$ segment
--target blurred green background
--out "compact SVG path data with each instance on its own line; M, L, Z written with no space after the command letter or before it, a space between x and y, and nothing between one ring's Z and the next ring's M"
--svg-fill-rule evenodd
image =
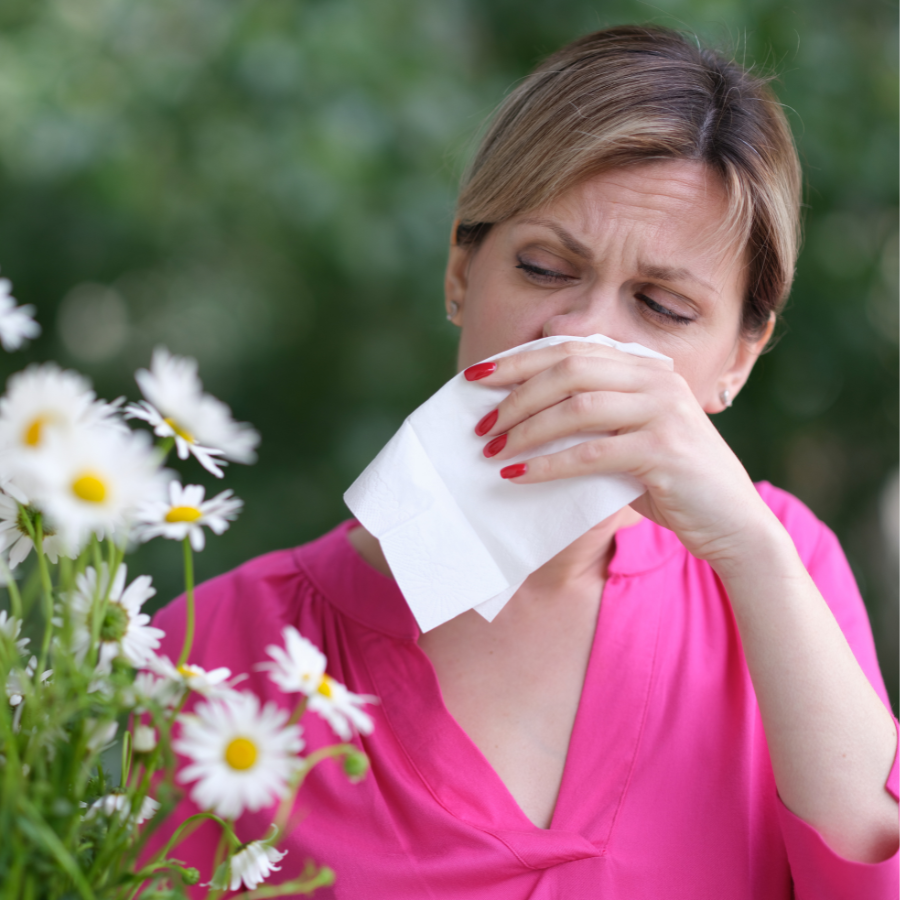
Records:
M547 53L586 31L622 22L651 21L688 30L778 78L775 89L788 108L807 174L806 240L780 343L761 362L735 407L715 419L752 474L793 491L840 534L868 605L888 686L897 703L897 538L898 332L897 273L897 8L892 2L823 0L660 0L656 3L508 0L4 0L0 6L0 263L20 302L36 303L45 334L23 354L0 357L3 378L30 360L54 359L89 374L102 396L137 395L131 376L158 343L198 358L206 386L263 433L259 464L231 467L224 482L248 503L240 520L197 559L201 578L223 571L254 555L314 538L347 516L341 494L410 412L454 373L455 330L444 320L441 283L456 184L480 124L506 91ZM178 590L180 547L156 540L132 564L154 574L162 603ZM193 464L184 477L220 487Z

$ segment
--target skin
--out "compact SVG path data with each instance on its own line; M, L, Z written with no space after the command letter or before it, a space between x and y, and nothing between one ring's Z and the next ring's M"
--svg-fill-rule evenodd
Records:
M691 554L710 563L728 592L761 711L779 794L789 809L819 830L831 847L845 858L871 863L891 856L898 846L897 804L883 788L897 748L892 719L869 684L783 527L759 496L747 473L708 418L723 409L722 390L736 397L772 331L749 338L740 329L746 262L727 236L727 202L720 182L702 163L690 161L656 161L592 177L543 208L499 223L476 249L451 246L445 284L446 304L460 330L459 368L541 336L604 334L621 342L639 342L674 359L674 368L602 347L574 343L506 358L482 384L517 386L498 408L498 421L483 437L509 436L497 459L511 458L563 435L579 432L608 433L558 454L531 458L521 484L594 473L630 473L647 487L647 494L584 535L534 574L490 625L472 610L421 636L418 644L433 662L447 708L486 757L527 816L542 828L551 824L616 532L645 516L675 532ZM376 540L360 527L350 537L365 560L390 573Z

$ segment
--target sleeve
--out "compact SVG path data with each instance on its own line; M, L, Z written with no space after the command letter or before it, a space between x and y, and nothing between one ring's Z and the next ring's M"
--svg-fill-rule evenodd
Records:
M900 894L900 850L884 861L868 864L848 860L835 853L814 828L788 810L778 798L779 821L790 865L797 900L896 900ZM818 536L812 544L812 553L804 553L803 540L795 540L804 562L835 617L863 671L888 709L890 704L878 664L873 637L864 604L846 558L835 535L804 508L804 512L814 520ZM898 799L898 754L895 750L894 762L884 787L894 798Z

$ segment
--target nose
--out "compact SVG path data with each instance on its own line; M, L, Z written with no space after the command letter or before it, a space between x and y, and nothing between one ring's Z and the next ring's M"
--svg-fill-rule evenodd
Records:
M542 333L543 337L558 336L575 336L584 337L595 334L600 334L618 341L627 342L633 339L633 325L628 322L624 304L616 289L594 286L590 291L580 297L576 296L568 299L564 308L558 311L544 322Z

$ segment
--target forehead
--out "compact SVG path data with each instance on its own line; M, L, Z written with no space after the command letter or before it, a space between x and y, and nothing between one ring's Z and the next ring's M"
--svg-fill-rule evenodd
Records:
M743 268L744 254L738 252L741 242L729 199L720 177L702 162L690 160L659 160L600 173L577 184L539 210L521 217L522 222L557 221L588 244L602 243L607 237L624 234L630 239L625 242L646 253L649 249L658 258L654 261L664 265L682 264L688 258L718 272L720 278L738 274Z

